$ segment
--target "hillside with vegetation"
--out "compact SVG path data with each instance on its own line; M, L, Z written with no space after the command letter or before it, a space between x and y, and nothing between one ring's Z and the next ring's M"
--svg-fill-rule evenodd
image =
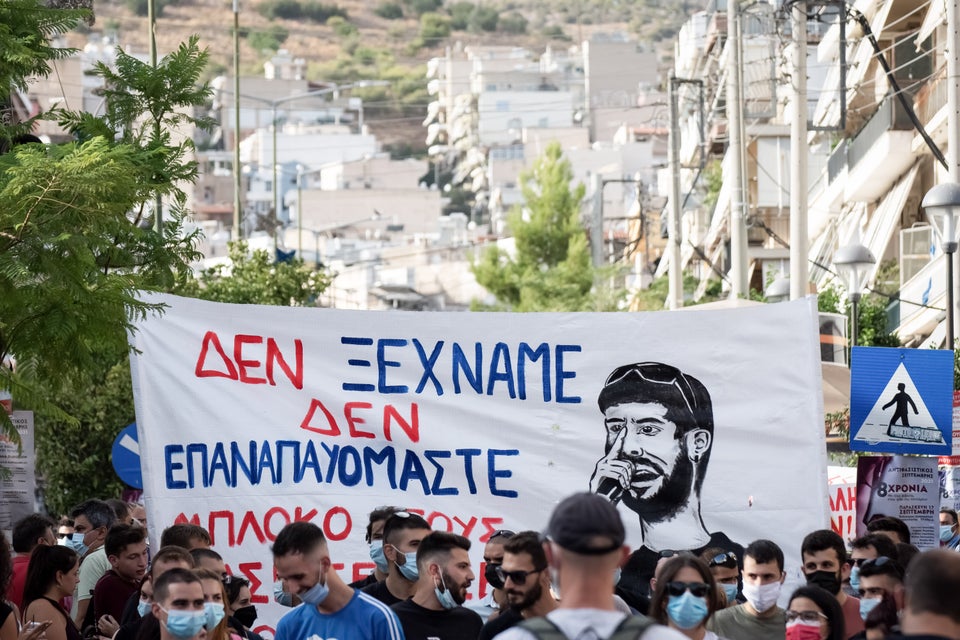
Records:
M354 93L364 98L368 124L397 156L421 152L423 133L420 125L428 99L424 74L426 61L459 44L514 45L537 50L568 47L598 32L624 31L653 46L661 45L669 55L669 43L688 14L702 7L699 0L414 0L240 0L241 71L246 75L262 75L264 62L281 49L306 60L308 80L345 83L366 79L389 80L390 86L365 88ZM200 44L210 51L209 77L231 72L233 19L232 0L155 0L158 11L156 34L160 54L174 49L192 34L200 34ZM148 49L147 0L95 0L96 21L90 33L115 34L120 45L130 53L143 53ZM75 44L82 45L82 34L77 34Z

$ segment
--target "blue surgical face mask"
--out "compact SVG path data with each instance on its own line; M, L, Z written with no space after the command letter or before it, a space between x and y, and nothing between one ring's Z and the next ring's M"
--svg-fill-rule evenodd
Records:
M293 595L283 590L283 584L280 580L274 583L273 594L274 600L279 604L286 607L293 607Z
M940 532L939 537L941 542L947 542L951 540L954 536L953 527L955 525L940 525Z
M701 624L706 617L709 611L706 598L693 596L689 591L685 591L681 596L669 596L667 606L667 614L670 620L680 629L692 629Z
M137 610L140 617L144 617L150 611L152 606L150 602L145 600L138 600Z
M722 587L725 594L728 604L733 604L736 600L738 592L738 583L731 584L721 583L721 587Z
M419 574L416 559L416 551L403 554L405 558L405 563L401 565L395 563L402 576L406 579L412 582L417 581ZM400 551L394 547L398 553Z
M851 587L854 592L858 591L860 587L860 567L855 564L851 569L849 578L849 582Z
M859 607L861 619L865 620L871 611L880 603L881 599L879 598L861 598Z
M223 603L207 602L204 605L206 620L205 628L209 631L218 625L224 616L224 607Z
M319 582L302 594L298 594L301 601L311 606L318 606L326 599L329 593L329 588L325 583L317 581Z
M434 592L440 604L444 609L448 610L456 608L458 604L455 600L449 588L445 584L442 575L440 577L440 585L435 585ZM439 589L442 585L443 590Z
M88 547L85 543L85 533L73 533L65 539L65 545L75 551L79 556L83 556L88 551Z
M376 564L376 569L382 573L387 573L389 569L389 565L383 550L383 540L375 540L370 543L369 552L370 558Z
M206 609L197 611L172 610L168 611L160 607L167 615L167 619L163 624L171 635L182 640L192 638L198 634L203 630L206 619Z
M614 572L614 586L618 585L621 579L622 575L622 569L619 567L617 567Z

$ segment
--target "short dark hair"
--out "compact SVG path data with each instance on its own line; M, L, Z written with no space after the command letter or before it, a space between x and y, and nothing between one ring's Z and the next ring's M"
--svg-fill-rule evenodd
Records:
M413 529L424 530L422 529L431 530L429 523L422 517L417 514L404 511L400 511L390 516L385 523L383 533L383 538L385 543L394 544L396 540L395 534L400 531Z
M217 561L222 561L223 559L220 553L208 548L194 548L189 551L195 566L198 567L201 565L201 561L205 559L209 559Z
M116 523L117 518L113 510L105 501L94 499L89 499L79 504L72 508L69 515L75 521L79 516L83 515L90 523L95 528L99 528L104 527L108 529Z
M163 574L153 581L153 586L154 590L153 601L157 603L161 603L168 597L170 585L182 583L186 584L195 583L200 583L200 578L196 576L192 570L181 569L180 567L171 569Z
M73 569L79 562L78 554L68 547L61 545L48 546L42 545L36 548L31 555L25 580L22 603L25 611L28 604L34 600L42 598L54 581L58 572L66 573Z
M310 554L317 546L327 543L321 528L311 522L297 521L284 526L276 538L272 548L273 557L279 557L291 554Z
M951 516L954 525L958 524L958 512L955 510L948 507L943 507L939 510L941 514L947 514Z
M161 533L160 546L164 547L172 545L181 547L187 549L191 547L190 541L194 540L200 540L209 546L211 543L211 538L209 532L201 526L190 523L178 523L167 528Z
M49 518L40 514L30 514L18 521L14 526L12 532L12 546L15 553L29 553L37 546L39 538L43 538L48 529L56 529L56 524Z
M113 510L118 521L126 521L130 516L130 508L127 502L117 499L109 499L105 501L111 508Z
M757 564L764 564L773 561L775 561L779 570L783 573L784 563L784 555L782 549L775 543L766 539L759 539L750 543L744 550L744 556L752 558Z
M879 532L883 531L897 533L902 542L911 543L911 538L910 529L904 521L894 516L885 516L871 521L867 525L868 532Z
M153 570L158 563L171 563L177 561L182 561L191 568L195 566L193 558L189 551L185 548L174 545L168 545L160 548L152 558L149 573L151 577L155 577Z
M902 542L895 545L896 551L896 557L900 565L905 571L909 569L910 562L920 553L919 548L914 545L909 543Z
M788 602L792 601L798 598L806 598L814 602L821 610L826 617L830 628L830 633L827 640L846 640L847 636L845 628L845 622L844 613L836 597L821 587L813 585L800 586L794 591Z
M801 545L801 557L807 554L811 554L832 549L836 552L838 563L842 565L848 562L848 557L845 544L842 537L834 531L827 529L822 529L810 533L805 536Z
M904 576L904 570L896 560L892 558L883 556L879 556L877 559L865 561L860 567L860 577L888 576L902 583Z
M109 529L104 544L104 550L107 557L114 556L119 556L127 546L144 542L146 538L146 531L141 527L125 524L116 524Z
M851 549L866 549L872 546L878 556L886 556L894 559L898 559L896 544L888 537L881 534L869 533L853 540L851 544Z
M534 567L539 568L547 566L547 560L540 534L534 531L523 531L515 534L507 540L504 546L504 552L514 554L526 553L530 555Z
M377 508L370 512L368 523L366 527L366 532L365 539L368 544L372 541L372 532L374 523L381 521L385 521L393 514L403 510L402 508L394 506L383 506Z
M920 553L912 561L907 572L905 581L906 601L906 609L915 614L926 613L948 617L954 624L960 624L960 609L957 605L957 595L960 591L960 554L952 550L939 549Z
M652 595L649 610L649 616L659 623L664 625L668 624L666 608L668 599L667 587L669 583L674 581L675 576L684 568L692 568L700 574L703 583L707 584L709 588L706 597L708 608L707 620L716 611L721 608L720 596L716 585L716 581L706 562L690 553L680 553L669 558L660 569L657 576L656 587Z
M471 543L466 537L456 534L440 531L433 531L422 539L418 546L416 554L417 565L422 576L425 572L425 567L430 561L439 557L446 559L453 550L457 548L469 551Z

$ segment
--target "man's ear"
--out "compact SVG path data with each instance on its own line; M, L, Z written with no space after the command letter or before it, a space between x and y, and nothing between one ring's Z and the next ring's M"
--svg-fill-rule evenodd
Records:
M393 545L388 544L384 543L383 548L384 555L387 560L392 564L396 562L396 551Z
M710 432L705 429L699 428L690 431L684 436L688 455L692 461L699 461L709 449L712 443L712 436Z

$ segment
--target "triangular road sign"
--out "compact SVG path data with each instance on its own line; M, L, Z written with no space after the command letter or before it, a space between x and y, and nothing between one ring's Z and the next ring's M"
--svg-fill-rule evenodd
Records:
M900 442L944 444L943 437L905 366L901 362L856 433L855 440L872 444L883 442Z

